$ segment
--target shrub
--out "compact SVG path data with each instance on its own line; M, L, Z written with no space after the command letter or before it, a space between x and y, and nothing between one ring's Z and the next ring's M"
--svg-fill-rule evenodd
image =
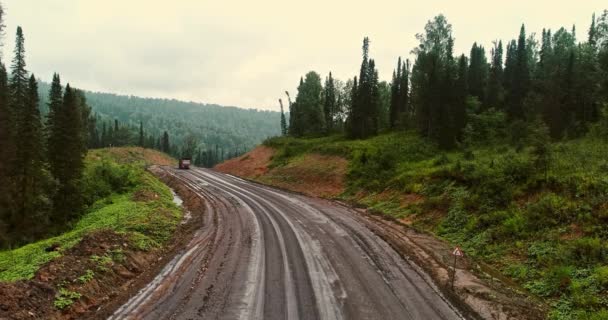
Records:
M602 242L599 238L591 238L585 237L571 241L568 245L569 252L568 253L570 260L579 265L586 266L591 264L600 263L605 260L605 249Z
M541 230L550 227L567 224L572 220L574 215L571 213L575 210L566 199L554 193L546 193L537 202L529 204L526 208L526 213L527 229L535 231Z

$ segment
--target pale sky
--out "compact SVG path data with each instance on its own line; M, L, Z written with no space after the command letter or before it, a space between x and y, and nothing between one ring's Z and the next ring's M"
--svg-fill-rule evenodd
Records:
M360 63L362 38L369 35L371 42L371 56L376 60L381 80L389 81L398 56L407 56L417 44L415 34L421 32L427 20L442 12L453 26L456 53L468 53L474 40L484 45L488 53L493 39L509 40L517 36L521 23L525 22L528 32L539 32L545 27L555 29L576 24L579 41L585 39L592 15L608 8L606 0L552 1L512 0L490 1L454 0L380 0L368 1L346 0L308 0L304 1L276 0L180 0L168 1L146 0L0 0L7 14L3 61L11 59L16 27L21 25L25 33L28 69L44 80L49 82L54 71L60 73L63 81L84 89L142 96L169 98L252 108L279 110L277 99L288 89L294 97L300 76L311 70L318 71L324 78L330 70L338 79L345 80L357 74Z

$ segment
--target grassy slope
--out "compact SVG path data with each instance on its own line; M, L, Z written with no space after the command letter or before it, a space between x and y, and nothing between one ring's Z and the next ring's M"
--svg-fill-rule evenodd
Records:
M172 201L173 197L170 189L144 170L145 165L153 163L163 164L174 163L171 158L158 152L146 150L144 154L140 148L112 148L91 151L87 156L85 174L85 189L92 188L102 196L105 189L109 190L109 194L98 200L89 208L84 216L75 224L71 230L57 236L30 244L17 249L0 252L0 281L13 281L32 278L41 265L61 255L62 252L77 244L84 235L100 229L108 229L127 234L137 248L144 250L162 246L171 236L181 218L181 212ZM122 184L118 193L114 192L111 185L99 182L100 175L110 175L111 171L113 177L130 183ZM45 249L53 244L59 244L61 249L57 251L46 252ZM136 201L148 195L159 195L148 201ZM95 193L91 191L86 194Z
M464 248L468 254L498 269L533 294L546 299L553 309L548 317L555 319L608 319L608 170L608 144L587 139L576 140L553 144L550 166L546 177L544 170L537 168L530 150L516 150L509 146L486 149L479 148L467 153L457 152L443 153L411 133L392 133L366 140L348 141L339 136L311 139L276 138L268 140L265 144L277 150L270 167L285 167L309 153L343 156L349 160L346 191L339 197L366 205L420 229L426 230Z

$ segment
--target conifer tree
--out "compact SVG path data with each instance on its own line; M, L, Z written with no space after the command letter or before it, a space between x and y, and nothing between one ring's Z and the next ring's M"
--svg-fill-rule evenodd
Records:
M139 132L139 139L138 146L143 147L141 148L145 147L145 139L143 127L143 123L144 122L140 121Z
M487 66L487 60L483 46L474 43L470 53L470 64L468 70L468 80L469 94L474 97L475 97L484 105L486 104L485 100L488 73Z
M164 131L162 139L162 152L167 153L167 154L171 153L170 143L169 139L169 135L167 131Z
M0 243L9 243L9 224L15 208L14 198L12 198L14 182L14 163L15 145L13 127L12 115L9 108L9 92L7 74L5 67L0 60L0 182L0 212Z
M334 117L336 112L337 104L337 97L336 90L333 77L331 71L327 79L326 79L324 91L325 94L324 99L324 104L323 108L325 124L325 129L326 133L331 133L334 129Z
M48 104L49 112L47 115L46 128L47 150L47 158L50 166L51 174L57 172L62 153L63 153L62 146L61 136L59 132L61 123L56 120L59 113L60 113L63 106L63 90L60 81L59 75L55 73L52 81L48 99Z
M369 58L369 38L365 37L363 41L363 60L361 65L358 83L355 87L349 119L349 136L353 138L365 138L377 134L379 121L379 106L378 73L375 67L375 61Z
M508 101L507 115L512 119L524 119L525 115L524 104L524 100L528 92L530 83L529 55L526 45L526 37L525 26L521 25L520 34L517 43L515 54L514 74L512 76Z
M281 115L281 132L284 137L288 132L287 124L283 106L282 99L279 98L280 109Z
M504 95L503 78L503 48L502 41L498 41L498 43L494 42L494 46L491 50L491 64L488 82L486 106L491 108L502 109Z
M79 99L75 90L68 84L65 89L62 106L57 113L55 118L57 130L53 132L57 141L61 141L63 151L58 157L58 161L53 171L53 175L59 184L58 191L54 203L54 221L58 223L70 221L76 217L82 204L82 200L78 191L80 187L82 172L84 165L83 159L85 147L85 140L83 136L82 109Z

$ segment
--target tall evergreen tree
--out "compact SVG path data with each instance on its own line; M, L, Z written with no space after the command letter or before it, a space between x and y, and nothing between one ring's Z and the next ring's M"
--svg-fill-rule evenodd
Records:
M14 207L14 203L11 195L14 190L13 168L15 148L13 129L13 123L9 106L9 92L7 74L5 67L0 60L0 180L3 183L0 183L0 242L9 243L8 229ZM0 25L2 23L0 14Z
M55 73L51 84L51 88L49 92L48 103L49 112L47 115L46 129L47 133L47 158L50 166L51 174L57 172L63 151L61 137L59 133L61 123L57 121L58 114L60 113L63 106L63 90L61 84L59 75Z
M502 109L504 96L503 77L503 48L502 41L497 42L499 43L494 42L494 46L491 51L491 64L488 82L486 106L498 109Z
M281 115L281 132L283 136L288 134L288 129L285 115L283 106L282 99L279 98L280 109Z
M139 137L138 146L143 147L145 147L145 139L143 126L143 122L141 121L140 120L139 133Z
M22 237L36 233L36 227L44 226L44 202L45 190L40 186L44 186L45 179L43 169L43 159L42 128L38 106L37 85L36 80L33 75L28 79L25 60L25 51L23 31L18 26L16 37L14 55L12 66L10 84L10 105L14 124L13 129L15 133L15 143L20 147L16 149L14 160L13 172L17 186L16 191L13 195L16 208L9 220L9 232L18 232L22 234L15 234L13 238L19 241L29 240Z
M379 114L379 104L378 73L376 69L374 60L369 58L369 38L365 37L363 41L363 60L361 65L358 83L352 102L351 110L349 118L350 125L350 130L349 135L353 138L365 138L377 134L378 130Z
M393 71L391 85L391 96L390 101L389 120L389 124L391 129L395 128L397 124L399 113L399 95L401 80L400 82L401 74L400 76L401 70L401 56L398 59L397 69Z
M337 105L337 95L333 77L331 71L327 79L326 79L324 91L325 95L324 98L323 113L324 111L325 129L326 133L331 133L334 129L334 118L336 113Z
M514 72L511 79L510 90L508 94L508 104L507 113L510 119L525 119L524 100L528 94L530 83L530 73L529 62L530 62L528 49L526 45L527 42L525 28L523 24L521 27L514 58L515 59Z
M468 86L470 95L477 98L482 105L486 105L486 99L485 99L488 74L488 65L484 47L475 43L474 43L470 53L470 64L468 70Z
M169 139L169 135L167 131L165 131L163 132L162 143L162 152L167 153L167 154L171 153L170 143Z
M57 141L62 141L63 150L54 169L53 174L59 185L57 194L54 200L54 214L53 218L56 223L64 223L70 221L76 217L82 204L82 200L78 191L80 187L82 172L84 165L83 159L85 147L85 140L83 136L82 107L75 91L68 83L65 89L63 100L63 105L56 114L57 130L53 133L56 137Z

